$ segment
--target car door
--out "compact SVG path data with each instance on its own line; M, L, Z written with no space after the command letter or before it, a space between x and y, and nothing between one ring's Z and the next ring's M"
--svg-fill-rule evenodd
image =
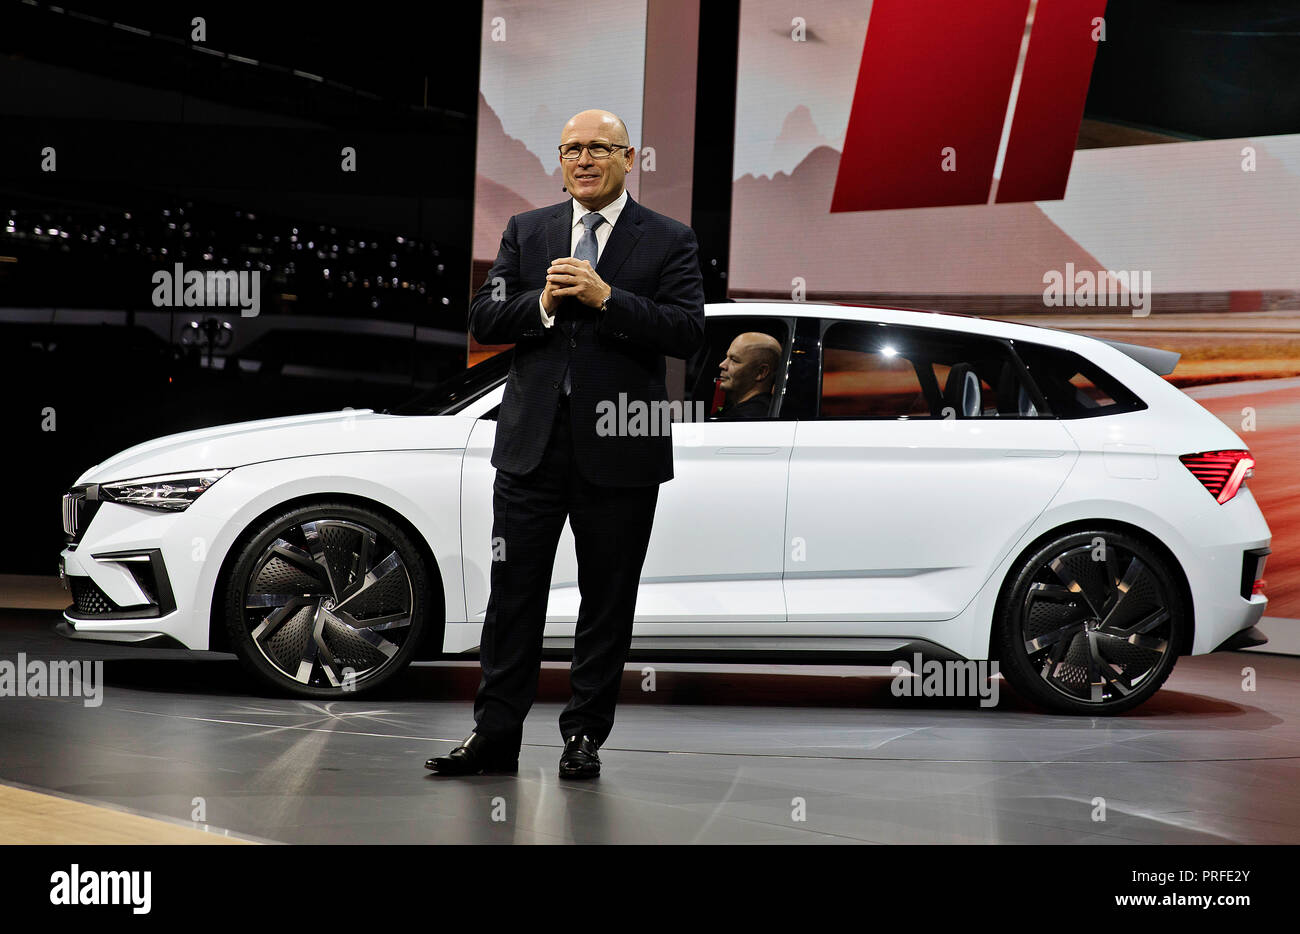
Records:
M1077 457L1077 448L1059 421L1050 418L1007 341L961 331L861 321L826 320L820 323L820 370L815 412L798 422L790 468L784 589L790 621L814 624L848 620L880 623L866 634L890 634L899 622L952 619L963 609L1056 493Z
M783 582L788 467L796 421L780 417L780 384L768 417L732 421L713 418L714 376L726 347L737 334L758 328L777 336L783 347L782 376L788 359L790 321L754 316L709 317L705 348L686 365L681 387L669 394L683 402L682 421L673 422L674 478L661 486L638 597L635 632L639 636L735 635L739 624L786 622ZM494 412L488 412L475 424L466 450L462 474L462 527L467 621L482 624L490 588L492 469L490 459L496 428ZM580 599L572 531L566 521L556 553L545 632L549 645L573 636Z

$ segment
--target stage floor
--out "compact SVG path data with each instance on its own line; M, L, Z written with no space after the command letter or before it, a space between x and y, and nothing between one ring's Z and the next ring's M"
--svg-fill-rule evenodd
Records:
M40 610L0 610L0 660L104 658L103 704L88 708L80 698L0 697L0 782L104 807L103 816L148 817L222 836L283 843L553 843L580 842L746 843L1300 843L1300 659L1254 652L1181 659L1163 691L1141 709L1114 719L1075 718L1034 713L1005 688L995 709L965 701L895 698L888 669L656 664L656 692L642 692L641 665L628 666L615 730L601 752L604 773L596 780L566 783L555 775L561 744L556 719L567 697L567 666L548 663L527 729L518 775L444 778L425 771L423 762L468 733L478 669L474 663L421 663L383 697L326 703L262 696L231 657L71 644L51 631L59 614ZM75 822L49 826L0 814L0 842L79 842ZM1257 690L1242 690L1242 668L1255 669Z

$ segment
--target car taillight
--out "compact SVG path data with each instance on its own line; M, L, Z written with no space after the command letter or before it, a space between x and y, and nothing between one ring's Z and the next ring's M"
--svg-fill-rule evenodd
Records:
M1225 450L1182 455L1180 460L1216 499L1219 504L1225 503L1235 496L1245 479L1253 475L1254 460L1247 450Z

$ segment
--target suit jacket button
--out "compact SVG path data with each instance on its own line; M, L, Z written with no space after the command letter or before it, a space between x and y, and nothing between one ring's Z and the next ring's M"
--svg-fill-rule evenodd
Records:
M558 381L553 381L553 388L559 388L559 381L557 380Z

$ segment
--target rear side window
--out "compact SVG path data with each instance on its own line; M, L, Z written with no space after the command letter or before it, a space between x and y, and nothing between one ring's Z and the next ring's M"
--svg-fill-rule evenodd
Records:
M1032 418L1039 415L1022 381L1020 370L1007 344L1000 340L955 331L876 323L830 321L822 338L822 361L818 415L822 419Z
M1081 418L1143 410L1146 404L1115 378L1084 357L1064 349L1016 341L1015 348L1031 376L1045 398L1053 414L1060 418Z

